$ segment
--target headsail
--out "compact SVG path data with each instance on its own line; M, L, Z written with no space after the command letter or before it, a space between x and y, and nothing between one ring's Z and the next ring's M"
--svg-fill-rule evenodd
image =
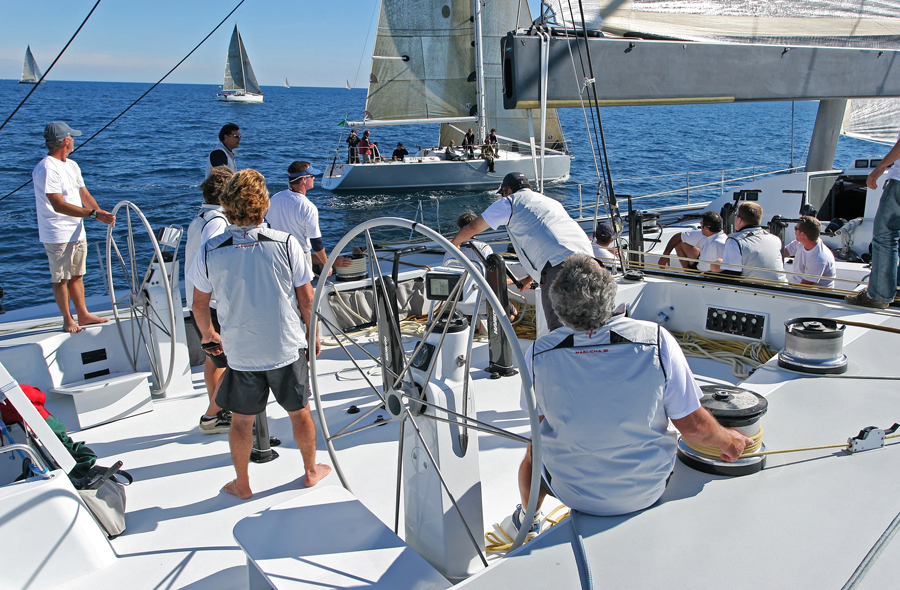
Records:
M231 40L226 63L223 90L228 91L238 91L243 90L248 93L255 94L262 94L249 61L243 42L236 23Z
M24 61L22 74L20 82L25 83L37 83L40 79L42 75L40 70L37 65L29 46L28 46L26 50Z
M418 2L407 0L383 0L378 22L365 115L367 119L390 120L467 117L477 114L473 12L471 0L452 0L444 3ZM500 61L500 38L511 30L531 24L527 0L504 0L486 3L482 12L482 41L484 45L485 119L487 129L495 127L500 135L527 142L529 134L526 112L502 110L502 67ZM548 147L563 141L556 111L548 111ZM460 143L463 134L445 123L441 127L440 142L445 145L451 138ZM539 113L535 113L535 130L539 129Z

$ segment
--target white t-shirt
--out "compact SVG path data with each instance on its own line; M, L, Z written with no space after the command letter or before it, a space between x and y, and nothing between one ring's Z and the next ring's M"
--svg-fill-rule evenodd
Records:
M725 245L728 236L723 232L719 232L710 236L704 236L701 228L696 230L688 230L681 233L681 238L683 242L700 249L699 258L700 261L714 261L718 259L723 258ZM697 269L706 272L710 271L710 262L698 262Z
M700 400L703 394L694 378L689 365L683 352L677 341L667 330L661 328L660 333L661 337L659 343L660 358L665 378L665 387L663 401L666 414L670 419L678 419L683 418L700 408ZM534 344L525 353L526 369L534 382L534 374L532 363ZM524 385L520 395L520 405L522 409L527 411L527 405ZM543 411L538 403L536 410L539 416L543 415Z
M787 253L794 257L792 272L821 276L823 278L814 282L817 286L834 288L834 281L829 279L836 277L835 259L831 250L819 239L814 247L810 250L806 250L798 240L794 240L786 246ZM792 283L799 283L803 280L814 280L807 277L796 276L791 274L787 279Z
M481 216L490 227L495 230L508 223L512 213L511 203L509 199L501 198L495 202L482 212Z
M474 239L470 240L485 259L494 253L490 246L484 243ZM460 249L466 256L468 258L479 266L483 266L482 261L471 247L465 247ZM445 254L442 262L442 266L445 266L449 263L454 265L457 264L455 257L449 252Z
M592 241L592 245L594 257L600 260L605 263L614 264L617 262L616 256L605 247L601 246L595 242Z
M309 252L311 248L310 239L321 238L321 234L317 207L303 194L289 190L284 190L271 197L269 209L266 215L266 220L271 228L292 234L299 242L304 252Z
M185 286L187 306L192 308L193 298L193 285L187 277L187 272L193 264L196 257L201 250L204 243L211 238L221 234L229 224L225 216L213 213L222 211L222 207L218 205L203 204L188 229L185 250ZM215 299L211 299L210 308L216 308Z
M890 168L888 168L886 177L885 178L885 183L890 180L900 180L900 164L898 164L899 160L894 162ZM900 134L898 134L897 141L900 141Z
M75 217L55 212L46 194L61 193L65 202L80 207L84 207L79 190L85 186L80 169L75 161L68 159L64 162L49 155L43 158L35 167L32 174L34 186L39 237L41 242L58 244L76 242L84 239L85 235L82 218Z

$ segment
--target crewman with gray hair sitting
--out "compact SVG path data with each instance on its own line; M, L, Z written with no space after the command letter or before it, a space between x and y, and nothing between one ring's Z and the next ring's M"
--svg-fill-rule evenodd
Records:
M763 214L763 208L758 202L744 201L739 205L735 220L735 231L727 239L724 247L722 259L716 261L722 264L711 264L711 271L747 278L783 282L787 282L783 264L781 240L760 226Z
M549 492L572 509L599 516L621 515L652 506L663 493L673 471L676 453L676 434L668 429L669 419L687 440L698 445L718 447L723 461L735 461L752 441L739 432L722 427L700 403L701 393L679 344L668 331L653 322L636 320L622 315L612 316L617 286L610 273L588 255L576 254L567 258L550 289L550 300L564 326L538 339L526 353L526 369L533 378L537 412L541 421L542 479L537 508ZM530 445L520 467L518 479L522 503L513 514L510 521L517 526L529 499L532 464ZM528 525L537 535L539 524L538 516ZM523 387L522 406L526 407Z

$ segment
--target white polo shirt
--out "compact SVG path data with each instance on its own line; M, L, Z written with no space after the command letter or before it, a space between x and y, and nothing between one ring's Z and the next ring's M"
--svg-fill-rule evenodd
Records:
M192 307L194 286L187 277L187 271L191 268L202 245L208 240L223 233L229 224L221 206L217 205L203 204L188 229L185 250L185 286L187 306ZM210 302L210 307L214 309L217 307L214 297Z
M811 250L806 250L798 240L794 240L785 247L789 255L794 256L793 272L819 276L823 277L817 281L808 277L796 276L792 274L787 277L790 283L800 283L804 280L814 281L816 285L824 287L833 288L835 283L832 279L836 276L835 259L831 250L819 239Z
M82 218L75 217L55 212L46 194L61 193L65 202L80 207L84 207L79 190L85 186L80 168L75 161L68 159L64 162L48 155L37 164L32 173L34 187L39 238L42 243L58 244L76 242L85 239L85 235Z
M304 194L287 189L280 192L270 198L270 207L265 217L271 228L289 233L297 239L304 252L310 252L311 248L310 239L321 238L321 234L317 207Z
M704 261L713 261L723 258L725 246L728 237L725 233L721 231L711 236L704 236L701 228L696 230L688 230L681 233L681 238L683 242L700 249L699 258L697 269L706 272L710 271L710 262L701 262Z

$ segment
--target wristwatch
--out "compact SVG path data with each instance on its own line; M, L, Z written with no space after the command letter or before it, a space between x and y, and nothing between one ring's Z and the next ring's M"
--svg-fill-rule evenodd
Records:
M89 218L93 219L97 219L97 211L92 209L89 215Z

